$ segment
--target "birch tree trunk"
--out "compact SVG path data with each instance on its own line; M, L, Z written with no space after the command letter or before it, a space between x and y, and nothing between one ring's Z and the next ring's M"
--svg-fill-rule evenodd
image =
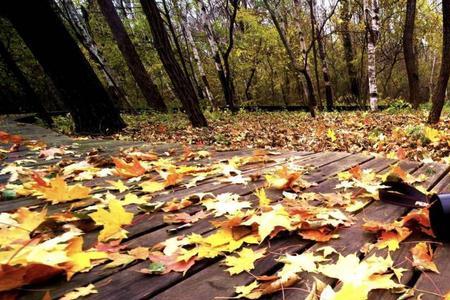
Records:
M100 8L108 24L120 50L134 78L149 106L158 111L166 112L167 108L160 93L145 68L130 38L127 33L123 24L111 0L97 0Z
M187 9L183 9L180 11L180 15L186 36L187 41L191 49L193 56L195 62L202 82L204 86L204 90L207 98L211 106L214 111L218 109L218 104L211 91L210 85L208 80L196 45L192 35L191 27L188 21L187 13Z
M376 51L377 43L379 35L379 9L378 0L364 0L364 9L366 21L367 41L368 69L368 81L369 97L370 109L373 111L377 110L378 94L377 85L376 62Z
M74 5L73 0L62 0L63 9L67 15L69 23L83 46L87 51L92 60L96 63L100 71L103 75L106 81L109 93L110 93L113 99L115 99L119 107L121 106L133 110L133 108L127 97L117 83L112 71L109 67L106 61L89 31L85 20L82 15L81 16Z

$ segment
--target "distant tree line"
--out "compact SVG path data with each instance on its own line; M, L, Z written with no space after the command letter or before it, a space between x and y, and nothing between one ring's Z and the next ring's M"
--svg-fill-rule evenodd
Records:
M119 111L146 108L163 113L174 107L182 107L194 127L208 126L203 110L229 109L233 111L244 105L306 105L313 118L318 110L332 110L337 105L369 106L376 111L381 100L404 98L415 108L428 101L432 102L428 123L438 122L444 105L450 72L450 1L384 0L160 0L13 0L0 4L0 92L2 111L34 111L51 126L53 122L46 111L65 108L71 113L77 133L113 133L126 126Z

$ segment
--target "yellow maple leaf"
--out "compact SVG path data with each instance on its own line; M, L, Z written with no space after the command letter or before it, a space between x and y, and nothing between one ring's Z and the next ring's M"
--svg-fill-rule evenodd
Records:
M86 296L91 294L95 294L98 293L98 292L93 284L89 284L88 286L82 287L77 288L70 292L65 294L60 300L74 300L79 298L80 297Z
M76 237L70 241L66 249L67 255L69 257L70 261L68 268L66 270L68 281L76 273L90 270L93 266L91 262L93 260L106 259L108 256L106 252L93 250L83 251L82 247L83 243L83 237Z
M23 242L29 240L30 236L30 233L34 231L40 224L44 222L46 218L47 210L45 209L39 212L34 212L29 210L28 208L23 207L18 209L15 213L11 214L5 214L7 213L0 214L0 247L8 245L15 241L21 241Z
M278 271L277 275L283 282L287 282L291 278L299 273L304 272L317 272L317 267L316 263L328 260L323 256L319 255L315 255L311 252L306 252L299 255L294 255L286 254L286 256L280 258L278 261L284 263L283 268L279 271Z
M131 193L127 193L129 194L126 194L123 200L121 201L122 205L139 204L137 205L144 204L145 204L149 202L151 198L149 197L151 196L143 196L139 197L136 195Z
M258 280L257 282L256 280L251 283L245 286L237 286L235 289L238 298L257 299L261 297L262 293L259 291L255 291L259 286Z
M259 259L263 257L266 250L266 248L261 249L254 251L249 248L244 248L235 254L238 256L227 256L224 261L224 264L229 267L227 270L231 275L238 274L244 271L251 271L254 267L254 262Z
M267 198L265 189L263 188L259 189L257 189L254 194L259 200L259 206L261 207L265 207L270 205L271 201L269 198Z
M335 133L333 129L329 128L327 132L327 137L333 142L335 142L337 139Z
M354 254L350 254L346 256L340 255L337 262L333 264L322 265L318 267L318 271L326 276L339 279L343 284L339 291L330 295L330 299L338 300L353 299L358 299L363 300L367 299L369 292L374 289L389 289L403 287L403 285L394 282L391 278L393 273L385 274L392 269L393 262L389 255L385 258L374 255L362 261Z
M129 189L128 186L126 186L122 180L115 181L109 180L105 181L111 185L106 188L113 190L117 190L122 193L123 192Z
M148 181L143 182L139 185L145 193L146 192L151 193L160 191L165 189L166 185L164 182L160 182L148 180Z
M423 131L424 137L426 138L433 143L435 142L439 142L441 138L441 134L439 131L439 130L426 126Z
M41 196L47 200L52 201L52 204L58 204L56 203L66 202L78 199L83 199L88 197L91 191L90 187L85 187L80 184L76 184L71 186L67 185L63 178L59 176L57 176L48 182L48 186L42 186L38 185L34 188Z
M122 204L119 200L113 199L108 203L109 211L102 208L97 208L99 209L95 212L88 215L94 220L97 225L103 225L103 228L100 233L98 239L100 241L107 241L113 239L118 239L125 238L127 232L120 227L123 225L127 225L131 224L133 218L133 214L128 212L123 208Z
M258 215L254 215L246 221L241 224L246 225L258 224L258 232L262 242L265 238L271 234L273 230L277 227L281 227L287 230L293 230L288 212L284 208L282 205L277 205L273 207L272 206L272 210L266 212L262 212Z

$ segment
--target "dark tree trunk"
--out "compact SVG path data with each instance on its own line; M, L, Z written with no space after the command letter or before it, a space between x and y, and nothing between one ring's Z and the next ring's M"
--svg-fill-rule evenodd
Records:
M75 124L75 131L79 133L87 133L94 134L115 132L123 128L125 124L105 89L93 70L62 22L58 17L50 0L30 1L24 0L6 1L1 5L6 15L51 79L60 93L62 100L70 112Z
M313 38L311 42L311 44L313 52L313 56L314 74L316 80L316 84L319 108L321 110L323 109L322 100L322 95L320 85L320 80L318 68L317 49L315 40L316 32L316 22L314 14L314 4L313 0L309 0L308 2L310 9L310 15L311 31L311 35Z
M134 78L149 106L158 111L166 112L167 108L156 86L144 66L116 10L111 0L97 0L100 8L108 24L120 50Z
M166 2L165 0L162 1L166 18L169 30L172 36L173 41L175 45L183 70L185 73L186 77L190 80L188 71L186 61L184 57L182 49L177 37L177 35L170 16L170 12Z
M119 108L134 111L134 109L127 96L119 85L112 69L109 67L105 58L94 40L89 27L89 11L81 5L81 13L79 13L72 0L61 0L61 6L60 13L68 22L79 41L83 46L106 80L107 85L107 89L111 97Z
M194 88L179 65L172 51L168 35L158 8L156 2L153 0L140 0L141 5L151 29L153 38L154 45L157 51L167 73L173 85L175 93L180 100L193 126L198 127L207 126L207 122L199 106L199 102Z
M323 38L320 32L318 32L317 37L318 41L318 45L319 55L322 62L322 70L325 87L326 106L328 111L332 111L334 106L333 101L333 94L329 72L327 61L324 44L323 43Z
M28 80L14 60L12 56L1 40L0 41L0 55L9 71L14 75L22 88L25 95L26 102L27 108L37 112L39 117L50 127L53 125L53 121L44 107L40 96L38 96L31 86Z
M437 81L435 90L433 94L432 108L431 109L428 120L429 123L435 123L439 122L440 117L444 104L445 98L448 82L450 75L450 1L447 0L442 1L443 25L443 42L442 57L440 69L440 73Z
M355 56L351 38L349 25L352 17L349 6L349 0L342 0L341 14L342 24L341 30L345 61L346 61L347 70L350 82L351 92L353 96L359 102L361 97L360 86L358 79L356 70L353 62L355 58Z
M224 63L225 73L225 84L227 85L228 95L225 95L225 99L229 108L234 112L237 111L236 103L236 95L234 83L231 69L229 61L229 58L234 46L234 33L237 14L239 8L239 4L240 0L230 0L230 3L234 10L230 14L229 18L228 41L228 46L226 50L222 55Z
M298 65L296 58L287 38L279 22L275 12L273 8L269 4L269 0L263 0L264 4L268 11L275 26L284 47L286 51L291 64L290 67L295 72L297 84L299 92L299 97L302 93L302 90L300 82L300 75L303 75L306 81L307 86L306 89L308 105L309 111L312 117L316 116L315 112L316 100L314 94L314 89L307 65L307 60L305 55L305 51L304 46L302 51L304 63L304 66L302 67ZM303 35L301 33L301 39L303 39ZM304 39L301 43L304 43Z
M415 22L416 4L416 0L407 0L406 14L404 30L403 39L403 50L408 79L409 89L409 101L413 106L413 108L417 109L419 105L419 92L420 88L419 81L419 77L416 54L414 48L414 36Z
M330 76L329 74L328 63L326 55L322 33L322 29L319 27L317 19L315 12L316 4L314 0L309 0L312 29L313 36L317 39L318 49L319 56L322 64L322 72L325 88L326 106L328 111L333 110L333 93L332 89Z

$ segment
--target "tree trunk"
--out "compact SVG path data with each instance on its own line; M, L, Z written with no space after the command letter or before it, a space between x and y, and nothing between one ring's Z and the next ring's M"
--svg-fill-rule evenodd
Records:
M436 87L433 93L433 97L432 106L428 119L428 123L438 123L441 115L442 109L444 105L446 93L448 82L450 75L450 1L444 0L442 3L443 25L443 41L442 56L439 76L436 83Z
M414 48L414 36L415 22L416 4L416 0L407 0L406 14L405 21L403 39L403 50L408 79L409 89L409 101L412 105L414 109L417 109L419 105L419 92L420 88L419 77L416 54Z
M144 66L131 40L128 35L122 22L111 0L97 0L101 11L107 22L122 54L134 78L149 106L157 111L166 112L167 108L157 88Z
M323 110L322 99L322 95L320 85L320 80L318 68L317 50L316 43L316 22L314 14L314 10L313 8L315 4L314 0L309 0L308 2L310 9L311 37L312 35L311 46L313 51L313 55L314 75L316 80L316 84L318 100L318 105L320 110Z
M322 33L321 29L312 31L317 40L319 56L322 64L322 72L325 88L326 106L328 111L333 110L333 93L332 89L327 60ZM310 6L312 22L314 25L318 24L317 19L315 12L316 5L314 0L310 0ZM319 26L313 26L314 28Z
M329 72L327 59L326 57L325 48L323 44L323 39L320 32L319 31L317 36L318 40L318 44L319 56L321 60L322 64L322 71L324 82L325 88L326 106L328 111L332 111L334 106L333 101L333 94Z
M347 71L349 77L350 83L351 92L353 96L359 104L361 98L360 85L357 76L357 72L355 68L354 63L355 56L351 38L349 25L352 17L349 7L349 0L341 0L342 5L341 8L341 21L342 19L341 30L342 40L344 51L344 55L346 63Z
M373 111L377 110L378 95L377 86L376 59L376 48L379 35L379 9L378 0L364 0L364 8L366 20L366 25L368 36L367 46L368 64L368 82L370 105L371 110Z
M44 107L42 103L41 97L37 95L24 74L16 63L14 59L0 39L0 54L7 68L16 78L18 82L22 88L25 95L26 102L27 108L32 110L37 113L40 118L49 126L52 127L53 121Z
M73 29L78 39L88 53L91 58L96 64L106 80L108 90L112 99L114 99L118 107L134 110L126 95L117 83L112 71L109 67L106 61L96 43L93 39L84 18L77 10L74 5L73 0L63 0L62 3L67 20Z
M431 72L429 82L429 101L432 101L434 85L434 80L435 68L436 64L437 56L435 51L433 51L433 58Z
M235 104L236 99L236 95L232 73L229 61L230 56L234 46L234 32L237 14L240 0L228 0L233 8L233 11L229 15L228 43L228 46L226 50L222 55L224 63L225 70L226 82L229 92L229 98L227 103L232 112L237 111L236 102Z
M199 102L194 88L179 65L172 51L168 35L155 0L140 0L141 5L151 29L153 38L154 45L157 51L167 73L173 85L175 93L180 100L191 122L194 127L200 127L207 126L207 122L199 106Z
M207 13L206 6L203 0L196 0L200 7L200 14L201 22L203 25L212 54L215 66L222 88L226 105L232 110L235 110L234 99L234 92L231 85L229 84L228 79L224 65L223 58L218 46L214 38L211 23Z
M177 35L170 16L170 12L166 2L166 0L163 0L162 2L167 21L168 29L169 27L169 32L171 33L174 44L177 51L182 68L185 73L186 77L190 80L188 71L186 61L183 54L180 43L179 43Z
M193 38L192 33L190 26L188 22L187 13L187 9L182 9L180 13L181 20L186 36L188 43L191 48L193 55L194 60L197 66L198 71L200 75L201 80L204 86L206 96L213 110L218 110L218 104L211 91L211 88L204 69L197 47Z
M269 5L268 0L263 0L264 4L268 11L275 26L280 38L285 49L291 64L291 68L294 72L296 76L296 81L299 83L300 81L300 75L303 75L306 81L307 86L306 89L308 105L309 111L312 117L315 117L315 110L316 102L314 94L314 88L312 82L306 62L306 53L304 44L304 40L302 32L300 28L298 28L301 42L302 55L304 62L304 67L298 65L296 58L287 38L281 27L275 12L271 6ZM302 92L300 86L302 85L297 84L299 91L300 96Z
M108 94L74 40L72 38L62 22L58 17L50 0L33 1L19 0L6 2L2 4L8 18L53 82L60 93L61 97L71 114L75 124L75 131L79 133L87 133L91 134L116 132L126 126Z

